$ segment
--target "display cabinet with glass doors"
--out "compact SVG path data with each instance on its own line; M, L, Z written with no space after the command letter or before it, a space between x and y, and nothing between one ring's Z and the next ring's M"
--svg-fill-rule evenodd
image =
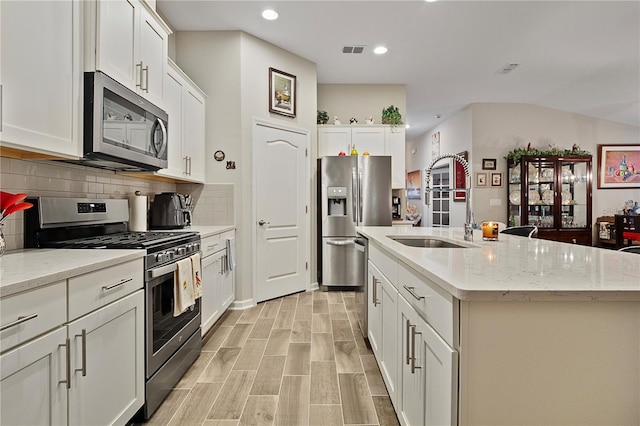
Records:
M569 156L523 156L518 163L508 159L508 221L510 226L525 225L534 225L538 227L538 238L587 245L592 245L592 157L588 155L573 155Z

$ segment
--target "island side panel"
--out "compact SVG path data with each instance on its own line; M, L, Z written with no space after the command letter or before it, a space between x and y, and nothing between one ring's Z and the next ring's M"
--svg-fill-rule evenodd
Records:
M503 425L526 424L562 425L594 425L613 424L640 425L640 302L477 302L461 301L460 306L461 321L459 425Z

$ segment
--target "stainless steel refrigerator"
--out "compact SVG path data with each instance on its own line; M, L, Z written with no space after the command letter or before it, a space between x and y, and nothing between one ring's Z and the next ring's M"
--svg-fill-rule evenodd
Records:
M356 226L392 226L391 199L391 156L329 156L319 160L319 222L319 264L321 264L319 280L320 288L327 291L331 287L364 287L366 283L366 256L363 244L359 241L355 231Z

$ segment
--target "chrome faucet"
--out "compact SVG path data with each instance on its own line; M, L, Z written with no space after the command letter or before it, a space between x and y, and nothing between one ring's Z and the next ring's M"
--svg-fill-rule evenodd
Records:
M431 173L434 165L443 159L451 158L458 162L463 166L465 175L465 186L464 190L466 194L465 200L466 202L466 217L464 227L464 241L473 241L473 232L471 206L471 196L470 185L471 187L469 164L463 157L457 154L443 154L432 160L432 161L426 170L426 174L425 178L426 182L425 189L425 204L430 205L430 192L432 191L430 187ZM463 190L462 188L458 189L453 187L453 190Z

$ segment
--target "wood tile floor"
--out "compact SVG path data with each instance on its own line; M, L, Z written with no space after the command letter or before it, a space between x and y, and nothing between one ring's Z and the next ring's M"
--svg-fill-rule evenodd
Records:
M201 355L146 425L189 425L212 426L259 425L399 425L372 352L365 344L357 324L353 292L327 292L316 291L296 294L265 302L244 311L228 311L205 338Z

